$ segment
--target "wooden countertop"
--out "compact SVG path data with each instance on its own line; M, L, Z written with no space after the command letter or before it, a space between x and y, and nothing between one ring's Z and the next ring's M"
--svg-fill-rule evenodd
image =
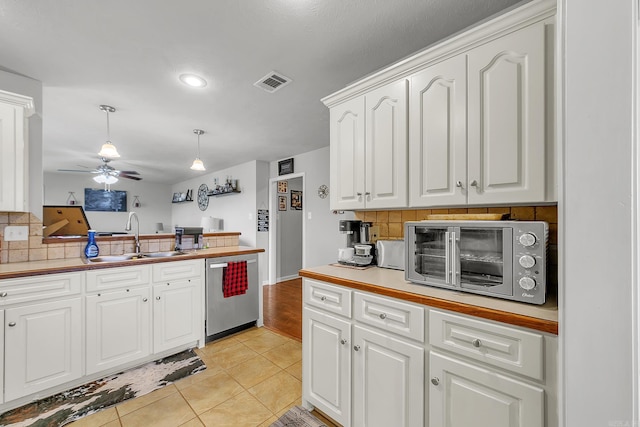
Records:
M558 331L558 308L556 299L549 300L543 305L534 305L450 290L411 283L405 280L403 271L372 267L362 270L333 265L327 265L300 270L300 276L379 294L425 305L528 328L557 335Z
M264 252L264 249L241 246L229 246L188 251L183 255L169 257L145 258L121 261L93 263L81 258L35 261L14 263L0 264L0 279L4 279L67 272L98 269L109 268L152 263L177 261L193 259L210 258L250 254Z

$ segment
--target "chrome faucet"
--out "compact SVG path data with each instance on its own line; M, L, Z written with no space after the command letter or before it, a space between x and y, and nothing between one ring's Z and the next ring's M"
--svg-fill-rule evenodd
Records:
M125 227L125 231L131 231L131 221L132 217L135 217L137 226L135 236L135 253L138 254L141 252L140 244L139 239L139 219L136 213L132 211L132 212L129 213L128 220Z

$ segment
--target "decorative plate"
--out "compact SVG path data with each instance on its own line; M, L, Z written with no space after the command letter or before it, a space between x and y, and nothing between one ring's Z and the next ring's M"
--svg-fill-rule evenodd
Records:
M204 211L207 209L209 201L208 190L207 184L203 184L199 187L197 196L198 206L200 210Z
M321 185L318 189L318 196L323 199L327 197L329 193L329 190L327 186L325 185Z

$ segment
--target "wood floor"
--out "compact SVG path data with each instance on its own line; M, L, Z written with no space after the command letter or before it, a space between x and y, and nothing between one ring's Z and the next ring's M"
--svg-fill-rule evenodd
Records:
M287 281L280 282L275 285L263 286L263 310L264 326L267 328L301 341L302 339L302 279L298 278Z

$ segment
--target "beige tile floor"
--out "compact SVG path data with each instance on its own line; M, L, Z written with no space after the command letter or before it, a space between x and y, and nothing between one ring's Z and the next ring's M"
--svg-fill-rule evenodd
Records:
M207 366L206 370L146 395L125 402L74 422L69 426L78 427L139 427L143 426L164 427L228 426L241 427L268 426L291 407L301 404L301 343L263 328L253 328L227 338L210 343L205 348L196 350Z

